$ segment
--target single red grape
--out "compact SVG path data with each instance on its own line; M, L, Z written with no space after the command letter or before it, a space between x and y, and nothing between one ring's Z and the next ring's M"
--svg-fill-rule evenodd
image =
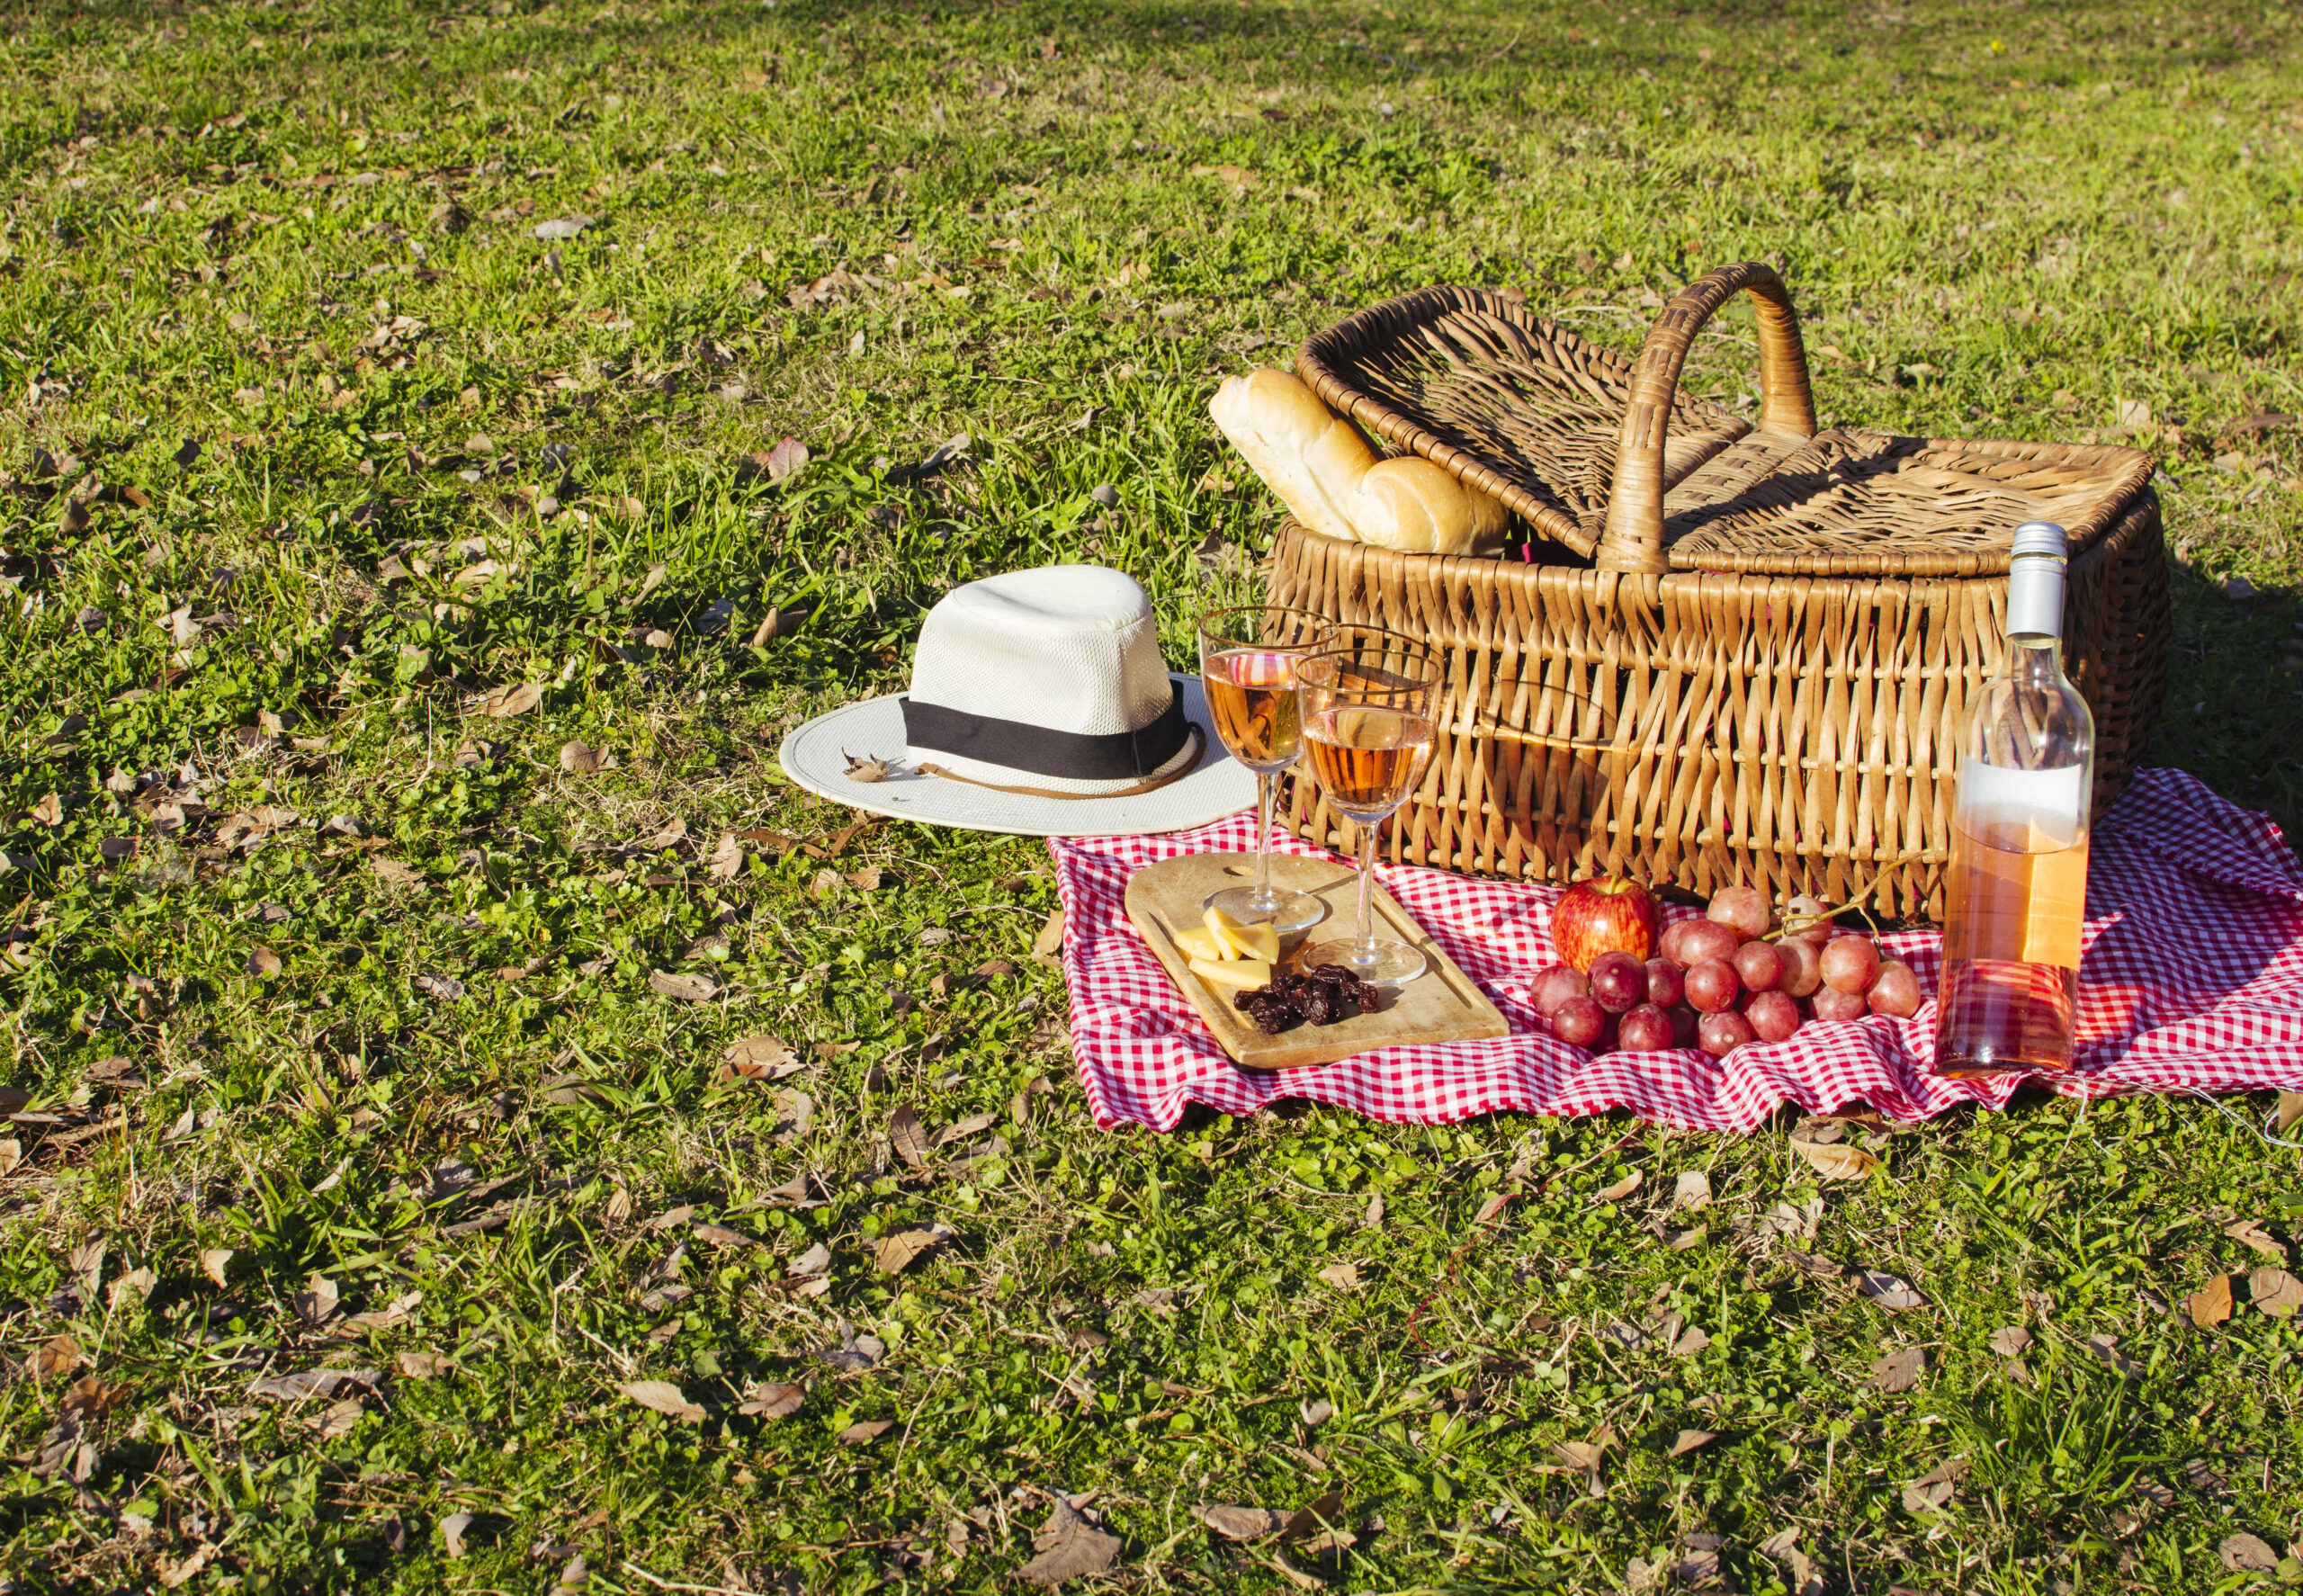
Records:
M1657 956L1685 965L1683 961L1677 950L1679 941L1689 925L1698 922L1681 918L1671 921L1663 928L1657 945Z
M1598 1042L1607 1028L1607 1015L1589 996L1571 996L1561 1003L1551 1017L1552 1030L1555 1037L1573 1045L1588 1048Z
M1783 957L1775 946L1764 941L1749 941L1738 947L1732 961L1740 981L1746 991L1756 992L1770 990L1779 985L1784 970Z
M1539 976L1531 991L1533 1008L1545 1018L1551 1018L1567 998L1588 995L1588 983L1583 973L1564 964L1548 968Z
M1746 941L1764 937L1773 916L1768 896L1758 889L1748 885L1735 885L1721 888L1713 897L1707 911L1709 920L1727 926L1737 933L1740 939Z
M1755 1040L1753 1027L1743 1015L1731 1011L1705 1014L1699 1024L1698 1045L1703 1052L1715 1058L1724 1058L1736 1049Z
M1896 1018L1909 1018L1915 1014L1922 1002L1922 991L1915 973L1904 963L1890 959L1882 962L1877 976L1866 996L1871 1012Z
M1867 991L1877 975L1880 961L1877 946L1868 937L1852 934L1837 937L1825 944L1819 957L1824 984L1838 991L1859 995Z
M1685 1000L1695 1009L1705 1013L1724 1012L1733 1008L1740 990L1740 982L1733 964L1725 960L1708 959L1689 967L1683 980Z
M1820 946L1837 934L1838 929L1827 911L1828 906L1820 899L1804 894L1792 897L1787 904L1786 918L1788 923L1797 924L1799 928L1787 934Z
M1674 1027L1674 1045L1680 1048L1692 1048L1697 1046L1700 1017L1694 1009L1682 1000L1667 1009Z
M1706 919L1691 922L1680 938L1677 961L1688 969L1708 959L1731 960L1742 939L1734 928L1716 921Z
M1796 999L1809 997L1823 984L1819 945L1801 937L1793 936L1774 945L1783 965L1777 988Z
M1621 1014L1647 998L1648 976L1645 964L1624 951L1613 950L1593 958L1588 973L1591 997L1608 1013Z
M1641 1003L1623 1015L1617 1026L1619 1045L1624 1051L1662 1051L1670 1049L1674 1044L1674 1029L1671 1017L1663 1009L1653 1003Z
M1869 1011L1863 994L1845 991L1829 985L1816 990L1812 1000L1815 1018L1819 1021L1835 1021L1860 1018Z
M1665 1009L1680 1001L1683 992L1683 968L1666 957L1647 961L1646 1002Z
M1765 990L1753 994L1745 1003L1742 1012L1759 1039L1767 1042L1782 1041L1794 1035L1800 1027L1801 1019L1797 1002L1779 990Z

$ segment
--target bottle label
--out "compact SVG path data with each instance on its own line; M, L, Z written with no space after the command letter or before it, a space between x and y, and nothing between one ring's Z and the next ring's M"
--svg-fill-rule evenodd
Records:
M1975 837L1991 838L1993 847L2024 853L2048 853L2074 847L2083 840L2086 769L2083 765L2030 770L2000 767L1967 756L1960 762L1956 797L1957 824Z

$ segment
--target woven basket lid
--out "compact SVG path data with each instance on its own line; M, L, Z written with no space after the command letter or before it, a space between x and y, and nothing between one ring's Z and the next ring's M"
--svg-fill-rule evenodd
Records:
M1427 456L1518 513L1541 534L1606 569L1899 577L1989 575L2005 571L2013 528L2026 521L2052 520L2067 528L2074 555L2102 535L2150 479L2153 459L2139 449L2046 444L1922 439L1853 427L1817 432L1796 317L1779 279L1762 263L1743 263L1710 273L1674 298L1656 318L1637 362L1627 362L1501 294L1453 285L1427 288L1377 304L1304 340L1297 371L1331 407L1380 437ZM1761 399L1755 424L1680 389L1677 379L1689 343L1720 305L1746 290L1758 300Z

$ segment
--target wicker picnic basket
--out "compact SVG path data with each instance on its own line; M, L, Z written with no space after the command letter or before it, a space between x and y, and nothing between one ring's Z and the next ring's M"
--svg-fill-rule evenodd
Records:
M1429 768L1384 844L1389 858L1471 873L1559 883L1608 869L1707 893L1736 881L1841 902L1864 892L1887 915L1940 917L1961 713L2001 658L2011 535L2024 520L2057 520L2072 536L2066 658L2098 722L2098 811L2129 781L2160 704L2170 632L2168 586L2151 456L2129 448L1919 439L1847 427L1818 433L1794 308L1772 269L1748 262L1709 273L1663 308L1634 364L1487 291L1431 287L1374 307L1305 340L1296 371L1338 412L1501 499L1533 529L1528 560L1404 554L1286 525L1275 548L1270 602L1411 634L1444 650L1447 686ZM1744 290L1756 298L1761 387L1756 426L1677 385L1690 340L1722 305ZM1344 847L1349 829L1308 781L1294 783L1289 814L1300 836Z

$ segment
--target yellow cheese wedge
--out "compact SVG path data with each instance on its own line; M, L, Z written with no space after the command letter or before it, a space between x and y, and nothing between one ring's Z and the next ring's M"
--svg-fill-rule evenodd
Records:
M1205 926L1231 950L1227 957L1250 958L1258 956L1245 938L1247 928L1220 908L1210 907L1205 912Z
M1237 960L1219 962L1193 957L1189 963L1190 970L1214 987L1246 991L1270 984L1273 964L1259 960Z
M1203 927L1195 927L1179 931L1175 937L1176 945L1188 959L1218 962L1233 957L1233 949L1213 931Z
M1279 938L1276 928L1268 923L1241 925L1229 934L1234 945L1245 948L1249 957L1276 964L1279 957Z

